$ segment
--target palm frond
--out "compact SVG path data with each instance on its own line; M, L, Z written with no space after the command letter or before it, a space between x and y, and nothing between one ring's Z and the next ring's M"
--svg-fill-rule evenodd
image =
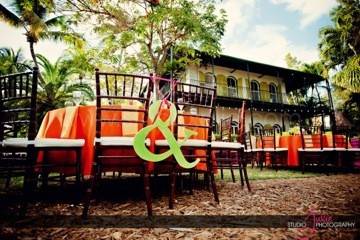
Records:
M64 41L64 42L69 44L80 45L82 44L84 40L82 36L80 34L76 33L71 33L60 31L48 31L46 32L42 32L40 35L41 39L45 39L57 41Z
M16 14L12 12L4 6L5 5L0 4L0 19L1 19L6 22L13 26L20 27L23 23L20 18L20 17L16 15Z
M340 86L348 89L352 92L356 93L360 93L360 56L356 55L349 59L346 64L341 71L334 75L334 83Z
M49 28L54 27L58 27L60 25L64 25L65 23L65 18L66 20L65 16L61 15L60 16L56 16L45 21L45 23L48 29Z

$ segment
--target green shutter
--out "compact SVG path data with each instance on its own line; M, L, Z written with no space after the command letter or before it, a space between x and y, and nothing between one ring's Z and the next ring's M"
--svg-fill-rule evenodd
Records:
M280 82L277 86L277 96L278 102L282 103L284 101L282 91L281 84Z
M199 82L201 83L205 83L205 74L203 72L199 71Z
M239 77L237 80L238 96L238 97L243 98L243 87L242 89L243 85L243 78Z
M260 93L261 101L265 101L268 102L270 101L269 90L269 85L265 82L261 82L260 84L260 88L261 92Z
M217 95L222 96L226 96L227 92L227 86L226 77L223 75L220 74L216 76L217 84Z

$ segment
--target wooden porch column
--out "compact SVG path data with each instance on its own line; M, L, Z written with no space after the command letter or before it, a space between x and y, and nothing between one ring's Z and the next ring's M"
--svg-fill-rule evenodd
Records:
M335 127L336 129L336 122L334 108L332 97L330 86L328 79L325 79L326 83L329 101L330 111L329 116L330 114L330 122L331 128L333 131Z

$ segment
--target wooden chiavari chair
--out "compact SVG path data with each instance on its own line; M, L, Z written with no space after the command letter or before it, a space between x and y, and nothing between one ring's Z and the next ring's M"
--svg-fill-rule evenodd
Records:
M260 132L261 142L262 152L263 162L265 162L265 158L268 156L270 158L270 162L271 166L277 170L279 166L285 166L286 164L286 160L288 148L281 148L277 146L278 140L277 142L279 136L276 135L276 130L273 128L270 129L264 129Z
M9 185L11 177L16 176L24 176L23 186L25 195L21 213L25 215L27 203L31 200L32 194L37 182L39 170L43 173L43 178L47 179L44 173L47 173L53 169L58 167L63 168L71 168L76 176L76 183L80 186L81 168L81 150L84 143L84 139L36 138L36 105L37 97L38 69L34 68L32 72L20 73L10 75L0 76L0 108L1 112L0 123L1 157L0 162L0 177L6 175L7 179L6 185ZM72 151L76 153L76 161L72 163L66 163L52 164L46 160L46 152L58 150ZM37 161L39 151L43 151L45 158L41 163Z
M150 182L150 174L148 170L147 162L138 157L133 148L134 136L139 130L147 125L148 113L150 98L153 87L152 77L127 74L100 72L97 68L95 73L96 85L96 128L95 151L95 159L89 188L88 188L83 211L83 217L87 216L91 197L93 193L99 186L102 175L102 172L112 172L117 171L123 173L133 173L140 174L143 179L147 210L148 215L152 216L152 208ZM146 139L146 144L150 145L150 139ZM111 131L105 131L111 126Z
M205 133L205 139L196 139L196 136L189 139L181 145L181 150L188 162L192 162L200 158L200 162L196 169L185 169L180 167L172 156L166 161L159 163L156 166L159 172L164 172L164 169L168 169L170 176L170 188L169 207L173 208L175 196L176 173L181 172L192 172L203 173L210 177L213 195L216 202L220 202L219 201L214 174L213 163L211 157L211 148L212 118L215 107L216 93L216 88L200 86L180 82L175 85L174 92L174 102L178 109L184 108L184 111L178 111L177 117L174 126L174 135L178 142L183 140L183 133L185 129L189 129L198 133ZM158 153L159 152L169 147L167 140L156 140L156 145ZM197 154L198 151L202 151L204 154ZM202 164L204 167L200 169L198 166Z
M304 173L306 167L326 167L329 155L332 150L328 148L324 149L324 140L323 127L321 126L306 127L300 126L300 130L302 142L302 147L298 149L300 161L301 162L302 172Z

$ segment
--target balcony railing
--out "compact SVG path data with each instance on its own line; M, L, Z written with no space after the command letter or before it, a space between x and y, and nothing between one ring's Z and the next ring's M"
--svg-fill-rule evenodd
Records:
M266 102L280 104L286 104L300 106L309 106L309 105L313 107L318 106L328 106L328 100L327 96L321 95L321 101L319 101L317 96L313 97L312 101L308 101L306 104L303 99L297 99L289 94L279 93L273 93L269 91L265 91L261 90L257 91L254 91L249 88L243 87L232 87L227 85L217 84L217 96L222 97L236 98L241 99L245 99L262 102ZM190 82L195 85L201 85L208 86L213 84L197 81L199 80L191 80Z
M279 93L273 93L269 91L265 91L261 90L257 91L254 91L249 88L241 87L233 87L225 85L226 86L218 84L217 87L217 95L219 96L237 98L253 100L254 101L258 101L274 103L288 103L287 96L287 94Z

